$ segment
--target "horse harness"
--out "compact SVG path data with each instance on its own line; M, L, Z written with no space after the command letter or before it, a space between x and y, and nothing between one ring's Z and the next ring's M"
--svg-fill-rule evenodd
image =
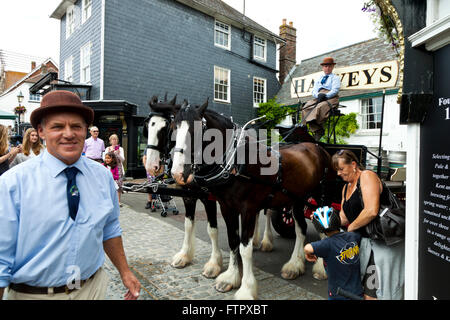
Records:
M165 127L167 140L162 148L156 145L149 144L148 143L146 148L158 151L160 154L161 162L163 163L169 158L170 148L170 138L169 140L171 130L170 125L170 124L172 120L172 116L166 114L161 112L155 112L153 111L149 113L149 116L143 121L148 123L153 116L158 116L164 119L166 125Z

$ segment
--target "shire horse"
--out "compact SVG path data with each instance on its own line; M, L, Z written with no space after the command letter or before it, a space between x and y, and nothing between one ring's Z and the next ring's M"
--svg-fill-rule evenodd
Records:
M171 142L170 138L171 130L170 125L172 121L171 119L181 106L176 104L176 95L171 101L167 101L167 93L163 101L159 101L155 95L149 102L150 112L148 119L148 143L146 153L147 158L145 167L147 172L152 175L156 176L164 171L164 160L169 158L169 154L171 149ZM209 260L204 266L202 274L207 278L216 278L222 269L222 255L218 243L217 216L217 208L215 200L211 200L206 197L198 199L204 204L208 222L207 229L212 245L212 252ZM182 197L186 212L185 215L185 233L182 247L178 253L172 259L171 266L177 268L183 268L192 262L195 251L195 212L198 198Z
M167 101L167 93L163 101L159 101L157 96L153 96L149 102L150 110L150 114L146 121L147 129L148 143L146 153L147 157L147 161L145 165L147 172L155 176L162 173L164 160L169 158L169 153L175 143L170 140L172 120L175 115L180 109L182 105L176 104L176 95L171 101ZM205 265L202 274L208 278L216 278L221 271L222 267L222 256L218 244L217 215L216 201L203 198L199 199L204 205L206 211L208 222L207 231L212 243L212 251L210 259ZM195 212L197 199L184 197L183 200L186 210L185 221L185 234L182 247L178 253L172 259L171 266L178 268L183 268L187 265L192 262L195 251L194 241L195 233ZM273 238L269 213L267 216L264 235L261 245L261 251L271 251L273 247ZM255 229L254 246L258 246L259 241L258 229L256 225Z
M223 217L226 223L230 250L230 257L228 269L216 278L216 290L225 292L238 287L235 299L257 299L257 283L253 273L252 256L252 239L254 235L255 223L258 212L265 208L277 208L294 205L294 212L296 239L295 247L290 259L282 268L283 278L294 278L305 271L304 243L307 225L302 211L307 198L320 192L320 182L327 178L331 171L330 155L318 144L307 142L280 147L278 152L266 148L262 151L279 165L276 171L270 174L261 174L265 166L258 160L256 164L248 162L233 166L225 175L228 179L224 181L209 180L200 178L206 176L210 177L224 165L196 165L194 160L197 155L208 147L205 142L201 142L201 150L189 148L190 143L195 139L194 127L202 126L202 130L214 129L220 131L223 136L227 136L227 130L234 130L237 126L226 117L207 109L207 103L199 107L192 107L184 103L175 118L176 138L171 173L177 184L184 186L195 184L208 189L218 200ZM323 261L319 260L313 268L313 272L320 273L322 277L326 278ZM224 142L221 150L228 150L222 154L225 158L230 151ZM249 138L243 145L249 157ZM239 236L239 215L241 219L241 233Z

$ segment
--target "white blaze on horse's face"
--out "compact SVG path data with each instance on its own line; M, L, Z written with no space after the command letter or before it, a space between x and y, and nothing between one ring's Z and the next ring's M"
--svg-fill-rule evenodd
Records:
M160 141L158 141L158 133L162 130L168 125L166 121L163 117L155 115L151 117L148 125L148 145L157 146L159 145ZM160 165L161 164L160 153L158 150L147 148L146 157L147 157L145 166L148 173L154 176L158 175L161 168ZM163 145L167 142L165 141L161 144Z
M184 181L183 174L184 170L184 166L187 162L186 157L190 157L191 153L190 147L191 147L190 139L191 139L189 131L189 125L187 121L183 121L177 125L175 150L183 150L183 152L177 151L174 152L173 161L171 172L173 177L177 184L184 185L192 181L191 175L188 181Z

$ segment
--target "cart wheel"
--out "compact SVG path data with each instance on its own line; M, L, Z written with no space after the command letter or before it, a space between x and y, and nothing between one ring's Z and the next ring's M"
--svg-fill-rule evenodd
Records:
M163 217L166 217L167 215L167 211L163 210L161 213L162 218Z
M174 215L178 215L179 213L178 209L177 211L176 209L173 213Z
M292 207L286 207L279 210L273 210L271 218L272 224L276 232L280 234L284 238L292 239L296 238L294 222L292 212Z

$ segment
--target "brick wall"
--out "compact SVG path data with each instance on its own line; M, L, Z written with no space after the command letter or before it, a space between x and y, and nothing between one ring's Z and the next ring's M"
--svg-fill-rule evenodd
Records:
M286 77L292 68L296 63L296 30L293 26L293 22L289 22L289 24L286 24L286 19L283 19L283 23L280 27L280 37L286 41L286 44L281 46L279 58L280 62L280 66L279 79L280 83L283 84Z

